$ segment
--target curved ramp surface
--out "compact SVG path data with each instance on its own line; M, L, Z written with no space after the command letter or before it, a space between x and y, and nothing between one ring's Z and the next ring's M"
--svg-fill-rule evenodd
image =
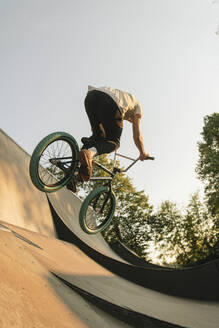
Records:
M80 226L79 221L79 214L82 201L74 194L66 188L62 188L56 192L48 194L47 196L53 208L58 215L58 216L64 223L68 227L71 232L87 245L93 249L94 249L100 253L104 254L109 257L119 261L126 262L120 257L116 255L105 241L100 233L94 235L83 232Z
M29 166L30 156L21 148L8 136L0 129L0 210L0 218L8 222L48 236L55 236L56 234L49 206L47 200L46 195L36 189L31 182L29 175Z
M53 275L48 270L34 255L31 250L32 246L23 242L7 231L0 230L0 260L1 262L0 275L1 282L0 287L0 328L7 328L11 327L24 328L36 327L45 328L70 328L74 327L81 328L109 328L113 327L122 328L130 328L130 326L116 319L89 303L77 293L73 291L62 283Z
M168 327L168 323L181 327L204 328L208 327L214 328L218 327L219 317L219 303L215 302L211 303L202 301L188 300L166 295L147 289L143 288L115 275L104 268L88 257L76 247L73 245L59 241L53 238L49 238L17 227L2 223L4 225L21 236L23 236L26 241L20 238L21 242L34 256L46 268L70 284L102 300L122 309L140 314L147 320L150 318L151 322L158 320L162 323L167 323L164 327ZM30 243L27 243L28 240L39 247L32 247Z
M113 242L115 243L110 244L110 246L114 252L118 255L124 260L131 264L144 267L155 268L160 269L164 268L165 269L169 269L169 267L159 266L152 263L146 261L142 258L139 257L135 252L130 249L120 241Z
M219 300L219 260L213 261L199 266L180 269L168 268L148 265L144 266L134 265L127 262L115 253L105 242L101 234L91 235L84 233L80 227L78 218L81 204L81 200L70 191L65 188L54 193L48 195L49 200L58 216L70 230L80 240L87 246L79 245L87 254L100 263L106 268L119 275L142 286L172 295L191 298L211 300Z

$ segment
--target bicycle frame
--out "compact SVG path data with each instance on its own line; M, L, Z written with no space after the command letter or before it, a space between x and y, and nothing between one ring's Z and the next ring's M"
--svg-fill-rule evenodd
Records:
M113 167L112 171L108 170L106 167L94 160L93 159L93 164L94 164L104 171L110 175L109 177L91 177L90 181L91 180L94 181L100 180L105 181L109 181L110 184L116 174L122 172L127 172L139 159L139 157L136 159L131 158L118 153L117 154L116 150L114 154ZM117 156L127 159L132 161L133 162L124 169L120 169L117 167L116 166L116 160Z
M104 171L109 174L109 177L96 177L92 176L90 179L90 181L108 181L108 184L111 185L111 183L114 177L117 173L126 172L135 164L138 162L140 158L139 157L135 159L132 158L118 153L115 150L114 155L113 163L113 167L112 171L111 171L101 164L94 160L93 159L93 164L97 166ZM62 157L58 158L51 158L50 161L53 164L57 166L64 171L66 170L65 165L71 163L71 157ZM124 169L119 169L121 168L116 167L116 160L117 156L118 156L129 160L133 162ZM154 160L154 157L149 157L146 159ZM61 162L61 160L65 160L65 163Z

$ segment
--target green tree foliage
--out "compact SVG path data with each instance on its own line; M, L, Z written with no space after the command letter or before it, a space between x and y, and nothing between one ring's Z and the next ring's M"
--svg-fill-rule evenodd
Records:
M205 183L205 191L208 202L209 208L212 214L218 217L219 215L219 113L212 113L214 114L205 117L203 130L201 134L204 140L198 143L199 152L199 156L200 156L196 170L200 179Z
M182 265L193 265L197 263L201 263L207 260L213 259L217 257L216 251L217 233L215 227L215 220L213 216L209 213L208 207L204 203L200 201L199 194L195 193L192 197L187 207L184 215L183 226L183 234L185 242L184 252L180 253L177 258L177 262Z
M179 250L184 248L183 239L182 220L182 216L175 203L168 201L162 202L157 211L154 215L149 218L148 223L152 232L153 248L157 255L156 261L154 258L155 263L157 262L163 265L169 265L170 262L175 263ZM152 261L153 259L153 253L149 254L147 260Z
M207 206L200 201L199 194L195 193L191 198L190 202L184 210L179 210L176 204L169 201L166 201L161 204L158 210L148 221L153 232L153 244L157 254L157 261L164 265L168 265L172 262L178 266L191 266L218 257L217 234L214 223L214 217L209 212ZM150 260L150 254L148 254L148 260Z

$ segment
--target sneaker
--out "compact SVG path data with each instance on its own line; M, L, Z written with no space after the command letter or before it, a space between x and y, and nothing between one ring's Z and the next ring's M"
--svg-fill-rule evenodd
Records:
M78 158L81 163L81 167L80 168L79 173L81 177L84 181L89 181L92 174L92 158L93 160L91 153L89 149L83 149L85 150L81 150L78 155Z
M81 140L84 146L82 146L86 148L86 149L90 148L94 146L96 141L95 142L95 138L92 136L90 137L82 137Z

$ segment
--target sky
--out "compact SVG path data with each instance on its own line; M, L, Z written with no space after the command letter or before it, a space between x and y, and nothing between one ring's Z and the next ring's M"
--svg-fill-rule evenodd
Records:
M64 131L73 135L79 144L82 136L91 136L90 126L83 107L88 85L113 87L132 93L143 106L143 114L141 126L146 151L157 159L153 161L139 162L128 172L137 190L144 190L149 197L150 203L157 207L162 201L169 200L181 206L186 205L192 194L198 190L202 191L203 185L198 179L195 170L199 156L197 143L201 140L204 116L218 112L219 62L219 2L210 0L63 0L0 0L0 100L1 128L26 151L31 154L39 141L51 132ZM139 155L132 138L132 130L130 122L125 122L121 142L120 153L135 158Z

